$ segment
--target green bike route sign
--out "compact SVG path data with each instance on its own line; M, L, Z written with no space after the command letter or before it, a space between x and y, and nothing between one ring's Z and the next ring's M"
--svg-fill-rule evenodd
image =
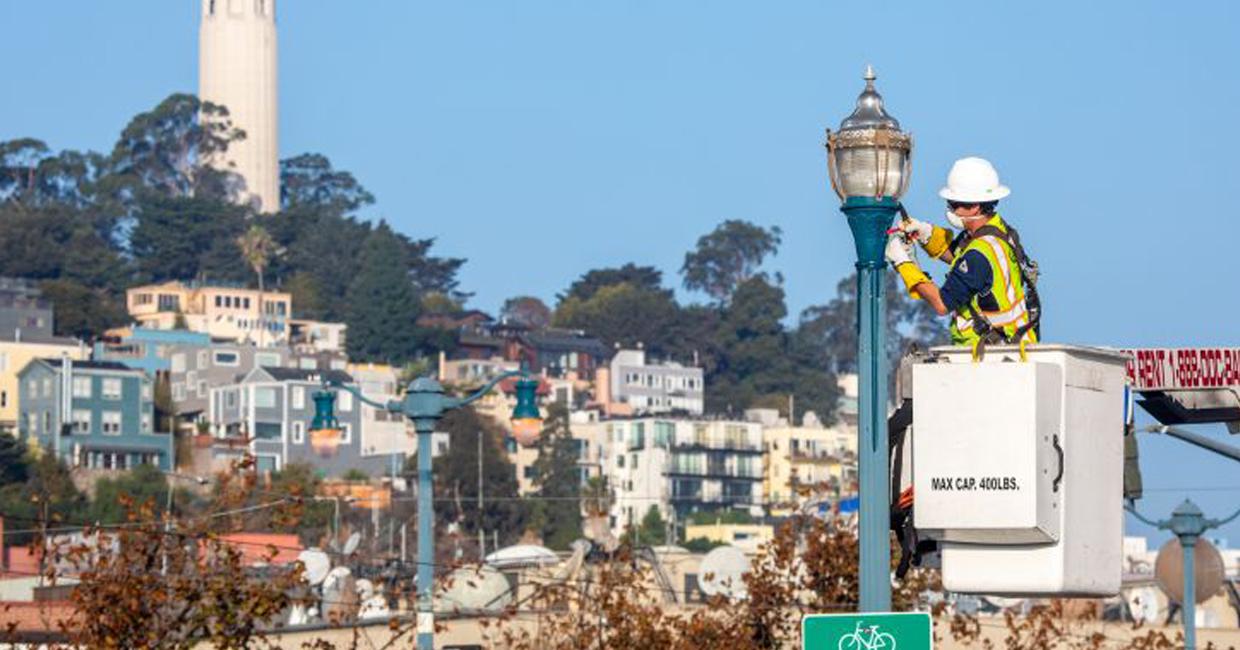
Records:
M929 613L873 613L869 614L818 614L805 616L802 621L802 650L932 650L932 626Z

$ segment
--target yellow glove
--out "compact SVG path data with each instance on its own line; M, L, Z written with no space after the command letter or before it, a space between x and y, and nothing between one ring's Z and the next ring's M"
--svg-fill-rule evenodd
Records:
M921 299L920 294L915 291L915 287L919 284L932 282L930 278L919 268L915 262L908 261L900 264L896 266L896 270L903 281L910 296L915 299Z
M922 247L925 252L932 257L937 259L948 249L953 237L953 231L934 225L930 236L926 241L922 242Z

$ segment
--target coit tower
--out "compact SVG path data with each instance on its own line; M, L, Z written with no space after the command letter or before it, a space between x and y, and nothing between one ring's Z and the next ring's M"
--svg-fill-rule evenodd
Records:
M280 208L279 185L277 115L277 39L275 25L275 0L201 0L202 6L200 29L199 96L201 100L222 105L228 109L233 125L246 133L244 140L229 145L224 163L243 178L246 184L245 201L257 203L260 211L273 212Z

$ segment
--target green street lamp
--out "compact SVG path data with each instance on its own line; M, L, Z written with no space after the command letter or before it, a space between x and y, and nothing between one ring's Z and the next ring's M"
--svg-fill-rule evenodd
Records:
M887 426L887 372L885 350L884 252L888 229L900 207L899 199L907 189L911 168L912 135L902 131L898 122L885 111L882 98L875 89L873 69L867 66L865 88L858 98L856 108L835 133L828 130L826 143L830 183L843 202L842 208L853 235L857 254L858 305L859 446L859 480L860 612L888 611L891 605L889 521L889 479Z
M432 435L439 420L449 411L463 407L481 398L502 380L519 376L515 386L517 403L512 413L514 436L520 444L529 445L536 441L541 429L541 417L536 401L537 379L531 378L525 370L502 373L469 397L461 398L448 396L439 382L429 377L419 378L410 383L402 400L393 400L381 403L368 399L356 389L334 380L325 381L323 390L314 395L316 413L311 424L312 440L315 430L329 431L339 428L334 413L335 396L327 389L334 388L348 391L361 401L375 408L403 415L412 421L418 437L417 458L418 489L417 494L417 567L416 576L417 598L417 649L433 650L434 619L432 597L434 562L432 456Z

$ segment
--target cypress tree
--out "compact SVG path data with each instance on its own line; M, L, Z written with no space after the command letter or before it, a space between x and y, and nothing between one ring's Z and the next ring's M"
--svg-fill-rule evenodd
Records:
M416 321L420 313L420 299L408 271L408 260L400 240L385 222L380 222L363 243L359 258L359 269L347 292L347 344L349 356L355 359L399 364L416 356L418 344Z

